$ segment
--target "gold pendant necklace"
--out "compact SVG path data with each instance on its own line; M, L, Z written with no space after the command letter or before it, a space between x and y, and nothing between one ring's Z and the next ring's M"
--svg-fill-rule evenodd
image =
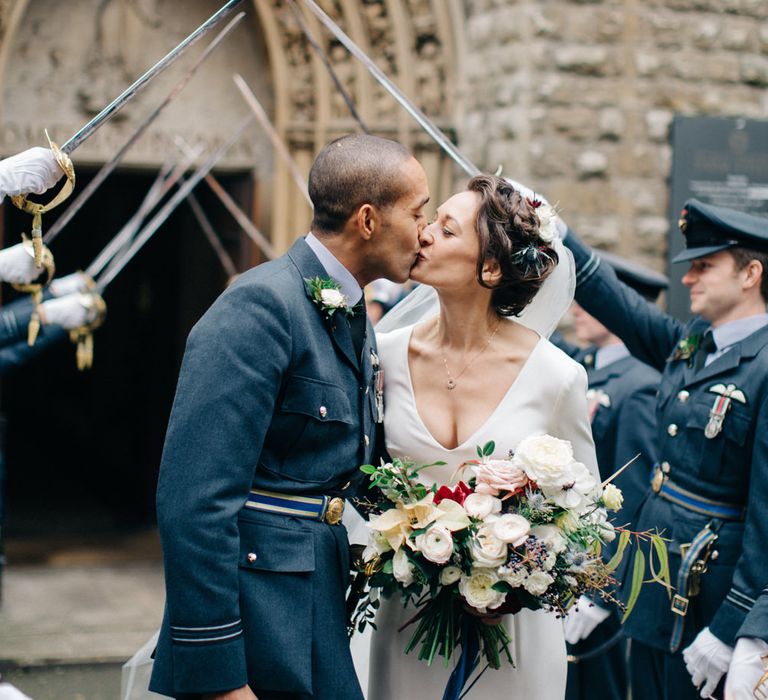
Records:
M457 385L456 381L485 351L488 347L498 331L501 323L501 318L499 318L496 326L489 336L485 344L470 360L460 371L455 377L451 374L445 354L442 354L442 359L445 369L447 377L446 388L449 390L453 390ZM439 330L440 319L438 316L437 325L437 329Z

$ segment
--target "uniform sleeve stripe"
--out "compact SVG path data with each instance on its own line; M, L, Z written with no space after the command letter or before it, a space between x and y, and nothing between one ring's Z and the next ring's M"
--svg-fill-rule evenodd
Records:
M751 611L751 610L754 605L754 600L746 596L741 595L732 590L726 597L726 600L735 606L747 612Z
M596 272L601 262L600 258L592 252L587 262L577 271L576 280L577 286L587 282Z
M221 636L196 638L188 638L172 636L172 641L177 643L192 644L215 642L219 642L235 638L243 634L241 629L233 633Z
M223 630L235 627L241 624L242 620L240 618L234 622L223 625L203 627L189 627L175 626L171 625L170 628L175 631L193 632L212 631Z

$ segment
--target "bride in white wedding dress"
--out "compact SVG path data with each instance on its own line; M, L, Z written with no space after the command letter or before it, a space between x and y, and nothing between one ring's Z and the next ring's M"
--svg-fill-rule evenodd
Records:
M470 179L467 190L452 197L438 208L436 219L421 233L422 251L412 271L412 279L437 291L436 303L422 305L416 316L425 320L376 335L385 381L385 437L390 456L410 456L417 464L447 462L420 472L426 484L456 484L462 477L455 472L464 461L476 458L476 446L495 440L495 457L504 458L524 436L545 433L571 441L576 458L598 475L586 404L586 376L583 368L552 345L545 337L567 307L573 289L568 274L545 282L557 267L564 271L571 265L566 252L541 229L536 207L505 180L490 175ZM558 700L565 696L566 653L561 620L549 612L524 610L501 620L510 633L514 667L503 661L502 669L485 671L466 697L470 700ZM368 700L440 700L459 650L447 668L439 656L431 667L403 650L414 628L399 629L414 615L414 608L404 609L398 597L383 601L372 637L369 664ZM536 298L538 320L527 319L524 310ZM398 323L386 318L389 328L410 318L405 312ZM466 687L483 668L482 663Z

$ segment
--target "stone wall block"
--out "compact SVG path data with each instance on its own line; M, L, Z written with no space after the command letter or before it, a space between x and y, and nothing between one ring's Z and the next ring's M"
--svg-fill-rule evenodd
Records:
M616 55L609 52L605 46L566 46L558 49L554 54L555 64L560 70L585 75L595 75L600 76L615 75L619 72L618 59Z
M605 177L608 167L608 158L604 153L594 150L582 151L577 157L575 164L577 171L579 177L583 179L598 177Z
M669 137L669 128L674 115L672 111L660 109L651 109L645 115L645 123L648 136L652 141L659 142L667 142Z
M621 109L610 107L600 110L598 117L598 133L600 139L616 141L621 140L625 125L625 119Z
M740 75L742 80L747 84L762 87L768 86L768 58L756 55L743 55L740 60Z

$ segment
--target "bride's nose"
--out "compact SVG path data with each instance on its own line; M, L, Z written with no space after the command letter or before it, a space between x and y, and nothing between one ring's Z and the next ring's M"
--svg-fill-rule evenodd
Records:
M428 246L432 244L434 240L432 229L435 224L434 222L430 222L420 230L419 235L419 242L422 247Z

